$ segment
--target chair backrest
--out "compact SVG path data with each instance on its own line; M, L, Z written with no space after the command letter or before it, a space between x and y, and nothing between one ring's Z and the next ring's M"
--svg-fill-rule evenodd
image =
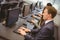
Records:
M58 40L58 27L59 26L55 25L54 30L54 36L55 40Z

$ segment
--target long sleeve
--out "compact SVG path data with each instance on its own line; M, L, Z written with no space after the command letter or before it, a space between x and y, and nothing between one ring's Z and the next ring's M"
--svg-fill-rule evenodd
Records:
M37 34L33 37L30 35L25 35L25 38L28 40L54 40L54 36L53 38L54 32L54 25L53 21L51 21L48 23L40 29L36 29L36 31L31 30L33 31L31 32L37 32ZM38 32L38 30L39 30L39 31Z
M35 40L33 39L35 38L30 35L25 35L24 38L25 36L25 40Z
M40 31L37 37L36 36L36 40L47 40L50 36L51 30L47 29L48 28L44 28L41 30Z
M40 29L36 28L37 29L33 29L32 28L31 33L35 33L39 32Z
M46 28L43 28L40 32L39 30L39 34L38 32L36 37L35 35L35 38L30 35L25 35L25 38L29 40L46 40L51 38L52 34L50 33L52 33L50 29Z

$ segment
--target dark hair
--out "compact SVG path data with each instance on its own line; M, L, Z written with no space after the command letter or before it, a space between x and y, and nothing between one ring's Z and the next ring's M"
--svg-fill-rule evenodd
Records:
M47 3L47 6L52 6L52 4L51 3Z
M54 7L50 6L46 6L43 10L43 13L45 9L47 9L49 14L53 15L52 16L53 19L56 15L57 13L57 11Z

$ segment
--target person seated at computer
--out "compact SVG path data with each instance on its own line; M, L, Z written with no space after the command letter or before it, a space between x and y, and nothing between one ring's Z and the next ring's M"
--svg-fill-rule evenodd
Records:
M20 34L24 36L26 40L54 40L54 36L53 38L54 33L54 29L55 25L54 26L53 18L56 16L57 12L57 11L54 7L50 6L46 6L43 11L43 15L42 13L44 21L44 23L42 24L45 24L40 27L42 28L30 30L26 28L23 30L23 28L19 29ZM26 32L32 32L36 33L35 37L33 37L30 35L26 34ZM24 32L24 30L25 30L25 31Z
M32 15L33 18L35 18L35 20L31 20L31 24L32 22L34 24L34 28L32 29L39 28L40 28L41 19L41 15L36 15L38 16ZM36 17L39 16L39 19ZM35 21L36 19L37 21L37 22ZM37 19L38 19L39 20L37 20Z
M47 6L52 6L52 4L51 3L47 3L46 7Z
M36 26L34 27L39 28L40 24L41 25L44 20L41 18L43 17L41 13L40 13L36 15L32 14L32 17L38 19L37 21L38 21L36 24L34 20L31 20L31 22ZM51 3L47 3L46 7L47 6L52 6L52 4ZM37 18L40 17L40 19ZM43 12L42 11L42 13L43 13Z

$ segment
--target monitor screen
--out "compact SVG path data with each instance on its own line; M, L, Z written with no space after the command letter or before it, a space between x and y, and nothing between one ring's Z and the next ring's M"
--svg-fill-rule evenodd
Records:
M8 10L7 18L6 23L7 26L12 25L18 20L19 14L19 9L18 8L16 9Z

